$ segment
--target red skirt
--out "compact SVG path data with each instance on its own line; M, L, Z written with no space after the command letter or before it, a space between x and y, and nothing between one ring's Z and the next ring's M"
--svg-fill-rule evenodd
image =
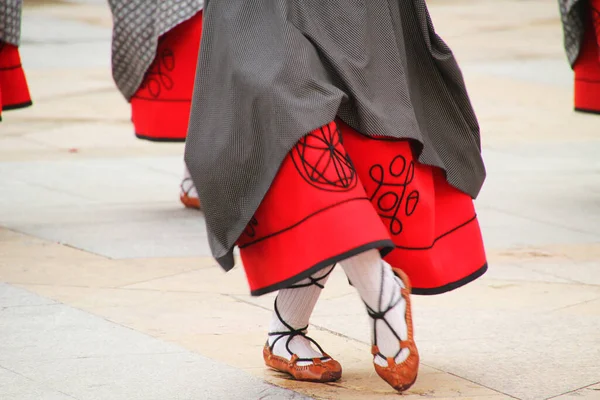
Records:
M579 56L573 68L575 73L575 85L574 89L575 105L575 110L585 112L600 113L600 0L590 0L588 18L586 22L586 28Z
M379 249L384 257L393 267L404 270L411 279L415 294L436 294L455 289L481 276L487 269L484 247L472 199L447 183L442 170L415 162L409 141L365 137L341 122L334 122L305 136L287 156L254 217L237 242L252 295L259 295L284 288L312 274L318 270L370 249Z
M155 59L148 70L140 87L131 99L132 119L137 137L153 141L182 141L186 138L198 56L202 27L202 11L192 18L180 24L165 34L160 38Z
M27 83L24 72L22 68L19 52L17 47L0 41L0 115L2 111L26 107L31 105L32 103Z

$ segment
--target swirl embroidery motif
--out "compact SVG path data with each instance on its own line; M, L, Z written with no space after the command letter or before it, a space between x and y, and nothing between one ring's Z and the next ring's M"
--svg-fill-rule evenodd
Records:
M302 138L290 153L293 163L304 180L317 189L336 192L344 192L353 189L358 181L355 169L343 146L341 133L338 128L332 129L327 125L318 130L314 131Z
M258 222L256 218L252 216L252 218L248 224L244 232L244 234L250 238L254 238L256 235L256 226L258 226Z
M596 41L598 46L600 46L600 10L591 5L590 5L593 23L595 30Z
M141 86L142 89L147 89L149 94L154 98L158 98L160 95L163 89L170 90L174 88L174 82L169 73L173 71L175 67L175 56L173 51L169 48L163 48L158 54L152 66L147 73L146 78Z
M378 164L373 165L368 173L377 186L371 198L372 203L377 196L379 197L376 203L377 207L381 212L379 215L384 221L389 219L389 227L390 231L393 235L397 235L401 234L404 228L403 221L398 217L410 217L415 211L419 201L420 195L417 190L410 190L409 185L413 182L415 175L415 165L414 161L407 162L406 158L401 155L397 155L391 162L386 171L382 165Z

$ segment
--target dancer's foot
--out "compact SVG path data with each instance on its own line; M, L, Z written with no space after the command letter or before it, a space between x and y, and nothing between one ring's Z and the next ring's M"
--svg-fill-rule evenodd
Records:
M387 305L380 303L376 311L367 305L367 309L373 325L373 335L374 339L372 349L374 367L379 376L398 391L405 391L413 385L417 378L419 363L419 355L414 341L410 297L410 284L407 276L402 271L394 271L400 276L396 276L398 298L391 299ZM385 339L387 349L382 351L380 347ZM388 331L384 335L383 331ZM395 341L391 336L395 336ZM392 346L393 342L397 346Z
M194 184L188 169L186 165L184 168L184 176L182 181L180 185L180 200L185 207L200 210L201 208L200 202L197 190Z
M188 208L196 209L200 210L201 208L200 201L198 196L197 191L191 179L192 178L184 178L180 186L181 189L180 194L180 200L185 207Z
M419 358L417 349L414 343L410 302L410 284L408 279L402 271L393 272L389 265L381 259L378 251L372 250L353 257L342 262L342 266L352 284L358 291L367 308L371 323L372 331L372 351L375 368L379 376L399 391L404 391L412 385L416 379L418 371Z
M287 325L287 329L282 331L269 333L269 338L263 350L263 357L266 365L276 370L289 374L296 380L316 382L330 382L335 381L341 378L342 368L340 364L325 353L318 343L306 335L308 326L295 329L285 323L282 319L281 321L285 325ZM275 310L279 314L276 303L275 304ZM317 349L313 348L313 343Z
M330 382L340 379L342 371L341 365L326 354L316 341L306 335L308 327L308 321L324 284L333 268L330 267L291 287L280 291L274 303L274 313L270 328L269 338L263 350L263 355L266 365L276 370L287 373L297 380L317 382Z

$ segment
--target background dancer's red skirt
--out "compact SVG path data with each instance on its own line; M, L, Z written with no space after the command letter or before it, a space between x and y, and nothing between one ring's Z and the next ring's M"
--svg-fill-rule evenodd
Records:
M137 137L154 141L182 141L186 138L197 62L202 28L202 12L198 12L194 17L180 24L165 34L160 38L155 59L148 70L140 87L131 99L132 119Z
M30 95L24 72L22 68L19 52L17 47L4 42L0 42L0 112L8 110L26 107L32 104Z
M584 35L579 56L573 67L575 74L575 87L574 91L575 99L575 109L578 111L600 113L600 0L590 0L588 5L589 9Z
M414 160L409 142L389 139L373 139L360 134L344 124L333 122L304 137L285 159L270 189L238 243L252 295L259 295L286 287L322 268L369 249L378 248L391 265L406 272L412 280L415 294L437 294L457 288L477 278L487 270L487 264L481 235L471 197L448 185L441 170L420 164Z

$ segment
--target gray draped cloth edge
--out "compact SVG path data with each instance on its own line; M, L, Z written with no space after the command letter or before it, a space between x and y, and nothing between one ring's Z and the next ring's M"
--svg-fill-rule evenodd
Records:
M569 62L572 67L574 65L578 57L583 39L585 26L585 20L586 6L590 6L587 0L558 0L559 8L563 29L564 48Z
M202 10L204 1L200 0L108 0L113 18L112 53L112 70L113 78L118 88L124 97L129 100L139 88L149 67L155 58L159 37L189 19Z
M15 46L19 46L21 35L21 24L23 0L0 0L0 40Z
M485 180L485 170L481 156L479 126L470 102L460 70L450 49L435 32L424 0L321 1L255 0L248 2L241 0L215 1L205 1L203 33L186 147L185 160L198 190L205 214L210 247L214 257L226 271L234 267L233 247L267 192L285 156L303 136L338 117L363 134L412 140L420 163L443 168L450 184L475 198Z

